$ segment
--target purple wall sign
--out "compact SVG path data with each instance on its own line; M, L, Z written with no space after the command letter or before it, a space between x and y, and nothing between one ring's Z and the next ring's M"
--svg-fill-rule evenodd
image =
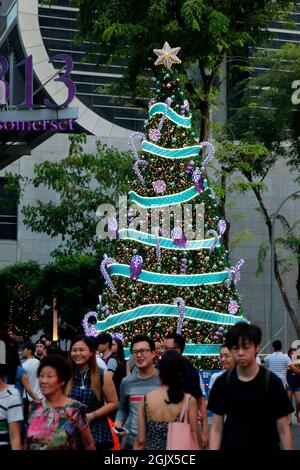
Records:
M64 62L64 66L66 67L66 71L61 75L54 79L54 81L64 83L68 90L68 95L66 101L59 105L47 99L44 99L45 106L52 108L66 108L71 103L75 96L76 92L76 86L72 79L71 81L70 75L73 69L73 60L68 54L60 53L52 57L49 61L58 60ZM33 101L33 64L32 55L31 55L16 65L16 67L25 66L25 100L20 106L26 108L31 108L35 107ZM8 60L3 56L0 55L0 105L4 105L8 102L10 91L9 85L4 78L9 68Z

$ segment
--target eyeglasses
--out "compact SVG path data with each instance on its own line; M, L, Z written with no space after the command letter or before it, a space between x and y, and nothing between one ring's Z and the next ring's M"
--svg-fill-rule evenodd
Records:
M132 351L132 355L136 357L139 353L140 354L144 356L150 351L150 348L146 349L141 349Z

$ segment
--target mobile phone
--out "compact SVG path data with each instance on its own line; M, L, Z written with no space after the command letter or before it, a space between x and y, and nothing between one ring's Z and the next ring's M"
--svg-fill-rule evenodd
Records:
M122 432L128 433L128 430L124 427L116 427L112 429L114 430L113 431L117 434L124 433Z

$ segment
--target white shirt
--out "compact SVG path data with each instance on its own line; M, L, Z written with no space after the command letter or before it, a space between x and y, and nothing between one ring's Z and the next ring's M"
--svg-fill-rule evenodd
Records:
M264 362L268 365L270 370L274 373L282 380L284 387L288 386L287 385L286 375L288 367L292 362L288 355L284 354L280 351L276 351L271 354L267 355L264 360Z
M211 376L208 388L208 392L210 392L217 378L225 372L225 370L221 370L221 371L215 373L211 375Z
M107 366L103 359L98 355L96 355L96 361L99 368L105 370L107 369Z
M34 392L40 397L38 398L43 398L43 395L40 390L38 381L37 372L40 362L38 359L34 358L30 358L30 359L25 360L22 365L22 366L26 371L28 375L30 383ZM33 401L33 398L24 390L23 394L23 398L28 398L29 401Z

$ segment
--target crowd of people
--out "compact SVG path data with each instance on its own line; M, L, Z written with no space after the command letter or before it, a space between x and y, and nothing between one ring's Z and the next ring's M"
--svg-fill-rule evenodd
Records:
M48 335L44 335L35 343L26 340L20 349L12 335L0 333L0 449L24 450L166 450L170 444L170 429L175 430L174 423L181 423L183 414L194 442L192 449L230 450L265 449L293 449L290 425L292 412L296 412L297 419L300 424L300 348L283 355L281 342L277 339L273 344L273 353L266 356L260 366L258 359L261 331L258 326L239 323L230 328L220 349L220 360L221 370L210 377L207 402L200 373L184 355L185 341L182 335L175 333L168 333L162 342L151 339L148 335L138 334L132 338L130 346L130 359L125 360L122 336L102 332L97 337L77 336L71 341L68 355L54 344ZM209 432L207 409L213 413ZM293 410L292 399L296 405Z

